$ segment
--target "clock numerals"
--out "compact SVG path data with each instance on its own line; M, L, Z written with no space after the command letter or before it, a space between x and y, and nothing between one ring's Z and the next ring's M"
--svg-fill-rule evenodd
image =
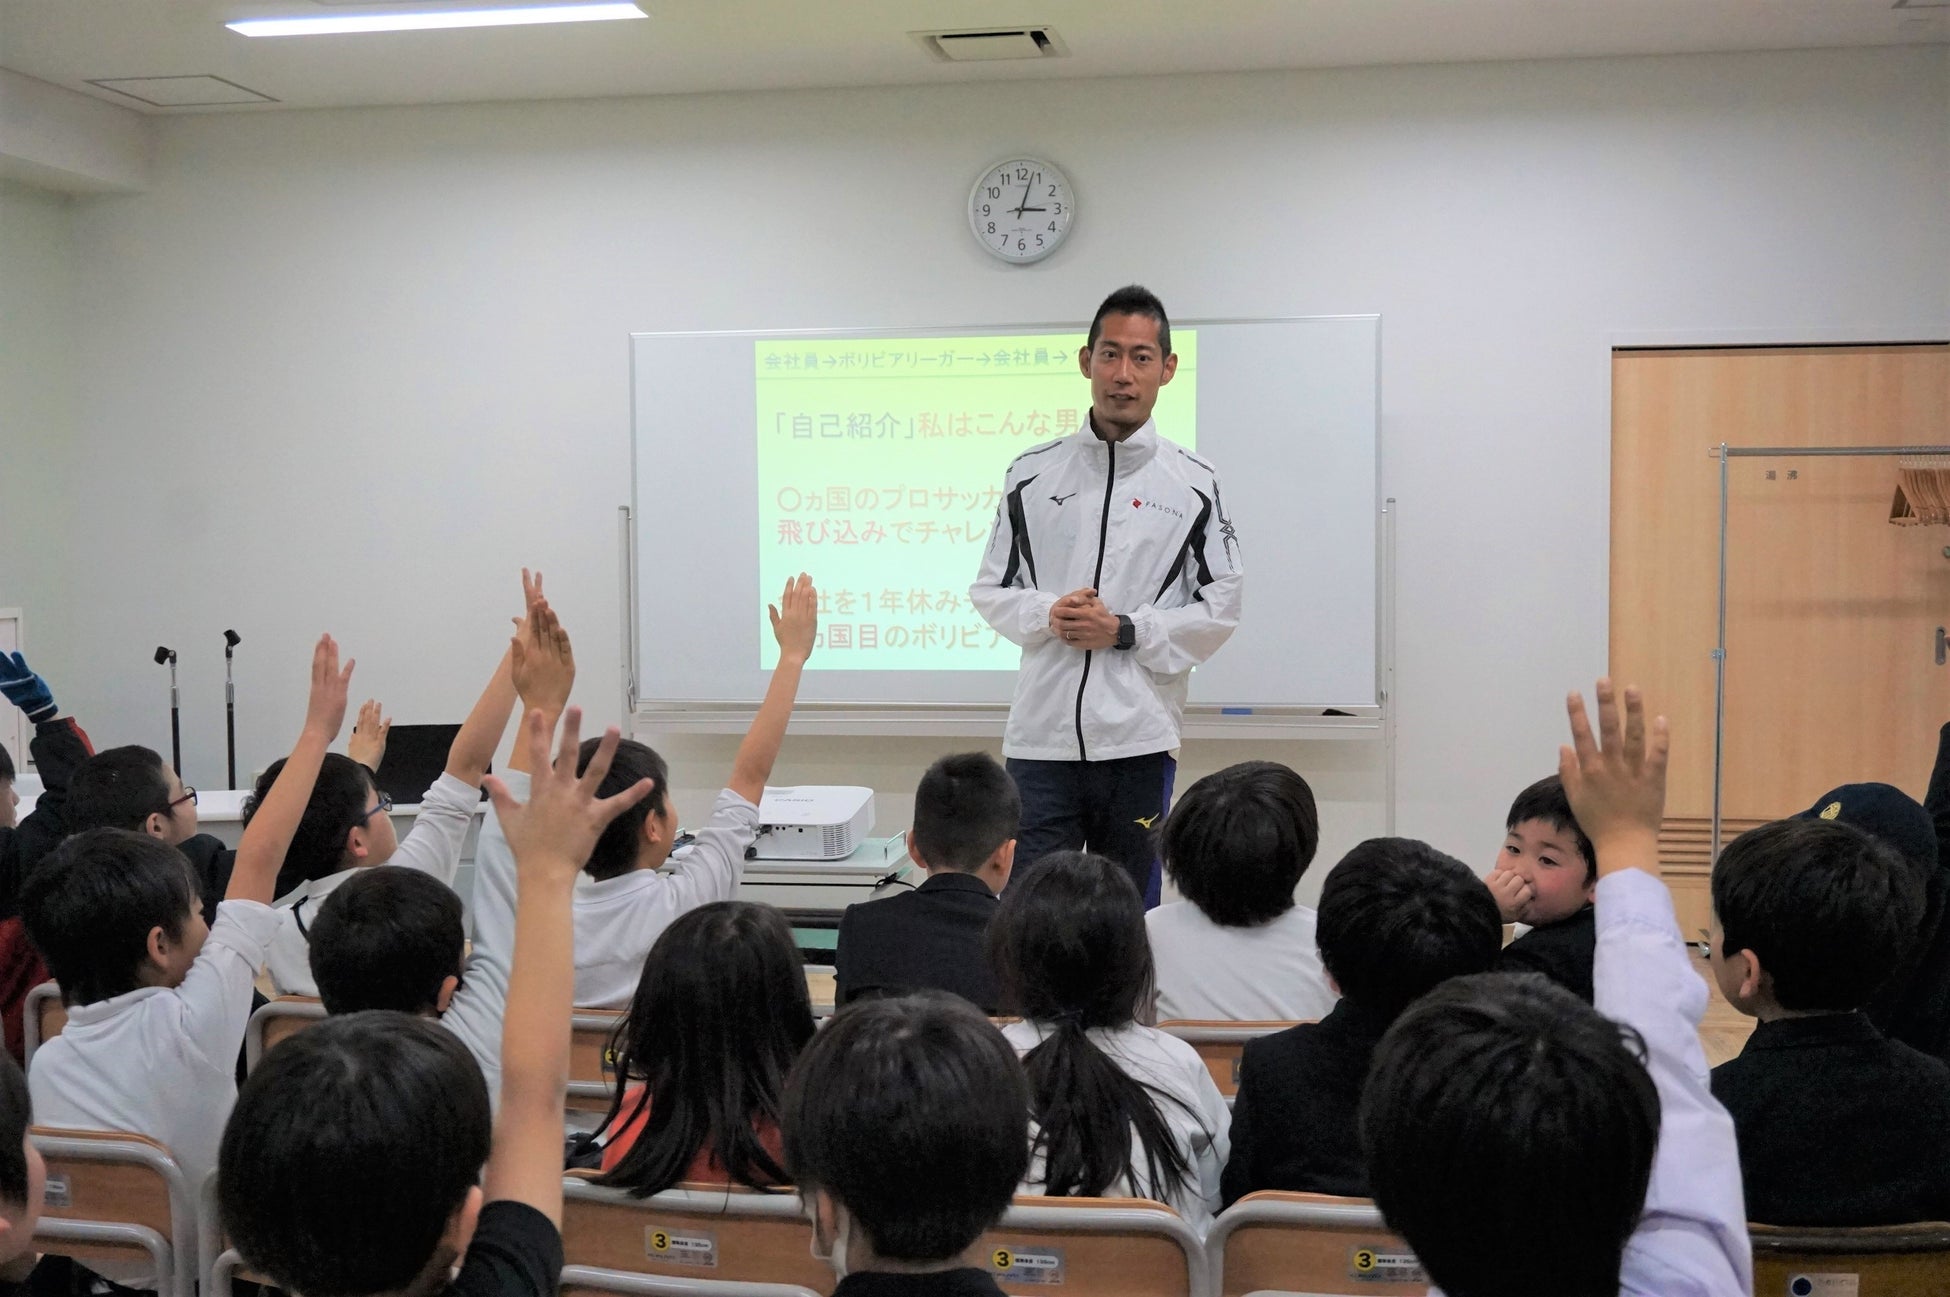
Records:
M1053 253L1066 238L1074 220L1074 198L1068 182L1059 169L1036 158L1018 158L996 165L979 178L971 192L968 213L973 233L986 251L1009 263L1022 264L1036 261Z

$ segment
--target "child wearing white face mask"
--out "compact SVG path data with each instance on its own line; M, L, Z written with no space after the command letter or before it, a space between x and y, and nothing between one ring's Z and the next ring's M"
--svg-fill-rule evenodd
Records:
M840 1280L832 1297L1001 1297L1002 1291L985 1271L964 1265L964 1252L1004 1213L1027 1166L1029 1094L1014 1051L988 1019L960 998L932 991L903 998L860 1001L841 1012L806 1048L789 1078L783 1113L785 1163L813 1218L813 1255L829 1263Z

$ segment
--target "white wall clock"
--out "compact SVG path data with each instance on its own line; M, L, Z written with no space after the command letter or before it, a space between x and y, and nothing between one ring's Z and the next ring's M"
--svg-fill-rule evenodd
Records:
M1027 264L1049 256L1067 237L1075 219L1075 200L1071 184L1061 170L1043 159L1018 156L991 166L977 179L969 198L968 213L971 231L984 250L1010 264Z

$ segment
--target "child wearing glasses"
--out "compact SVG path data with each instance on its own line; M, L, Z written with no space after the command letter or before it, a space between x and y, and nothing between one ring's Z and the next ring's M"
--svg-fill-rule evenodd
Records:
M280 781L245 831L216 921L205 925L190 865L174 847L150 834L115 828L98 828L71 837L26 878L19 901L27 933L47 961L70 1014L65 1030L36 1052L30 1083L37 1119L48 1126L133 1132L168 1146L192 1185L200 1184L215 1164L221 1132L236 1095L233 1066L245 1033L254 982L280 918L270 905L278 867L304 810L314 776L342 724L352 663L340 668L337 647L328 635L315 647L306 722ZM110 1274L121 1283L154 1281L150 1274Z
M392 799L374 785L373 774L385 749L378 705L366 703L348 746L354 755L327 754L279 875L280 929L271 944L266 970L278 995L319 995L310 965L311 930L328 896L364 868L388 864L420 871L451 887L490 762L501 741L517 697L511 675L512 647L504 656L454 740L443 772L425 793L411 831L401 840L391 819ZM262 773L243 811L246 826L279 778L285 763L278 760ZM522 573L529 615L543 602L540 576Z

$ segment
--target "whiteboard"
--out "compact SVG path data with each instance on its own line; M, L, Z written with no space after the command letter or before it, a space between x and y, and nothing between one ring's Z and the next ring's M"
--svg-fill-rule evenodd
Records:
M1381 704L1381 531L1378 315L1173 322L1174 348L1184 331L1196 337L1195 451L1218 468L1227 509L1238 531L1246 577L1243 620L1228 644L1192 674L1188 713L1252 729L1255 718L1339 710L1373 718ZM639 721L678 728L739 730L764 693L770 674L758 654L763 602L778 592L758 589L761 563L777 568L769 530L761 537L759 391L754 356L765 357L767 339L804 343L808 354L844 343L1012 335L1064 335L1080 348L1087 328L1074 324L920 329L632 334L632 507L625 538L627 700ZM846 652L821 645L804 675L796 724L826 714L826 732L879 732L890 714L975 717L961 732L996 732L1016 683L1010 662L979 670L843 670ZM1008 460L1028 446L998 437L992 470L972 474L971 491L999 487ZM1090 390L1071 360L1072 406L1087 410ZM957 572L962 591L976 574L982 548L974 544ZM1168 435L1166 400L1185 376L1160 393L1159 430ZM821 553L807 548L803 566L819 582ZM993 512L981 514L983 538Z

